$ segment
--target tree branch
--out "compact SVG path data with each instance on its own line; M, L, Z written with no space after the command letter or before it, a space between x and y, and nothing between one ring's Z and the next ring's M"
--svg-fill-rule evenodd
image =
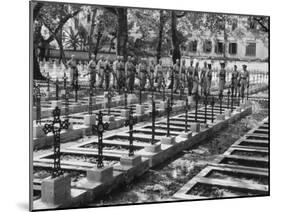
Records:
M262 27L263 31L268 32L269 30L267 26L266 26L262 20L262 18L254 17L254 20ZM266 19L265 21L267 21Z
M104 8L115 15L117 15L117 10L114 8L110 7L106 7Z

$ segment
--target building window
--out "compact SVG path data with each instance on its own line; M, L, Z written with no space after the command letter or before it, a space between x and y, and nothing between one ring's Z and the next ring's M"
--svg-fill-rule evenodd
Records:
M190 41L189 46L189 51L192 52L196 52L197 50L197 42L195 39L194 41Z
M233 55L237 54L237 43L229 43L229 54Z
M224 50L224 46L223 42L219 41L216 43L215 53L216 52L218 54L223 54Z
M209 40L205 40L204 44L203 45L203 51L206 53L211 53L212 49L212 42Z
M248 43L246 47L246 56L256 56L256 43Z

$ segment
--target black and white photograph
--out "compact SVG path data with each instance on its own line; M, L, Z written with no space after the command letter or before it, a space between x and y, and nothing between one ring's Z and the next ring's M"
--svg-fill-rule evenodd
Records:
M153 203L189 202L247 197L255 198L270 195L269 164L270 114L270 51L270 16L263 14L257 15L232 13L210 12L188 10L188 5L182 10L163 8L137 7L80 3L37 1L29 1L29 47L30 67L29 72L30 144L30 211L87 208L110 206L121 206Z

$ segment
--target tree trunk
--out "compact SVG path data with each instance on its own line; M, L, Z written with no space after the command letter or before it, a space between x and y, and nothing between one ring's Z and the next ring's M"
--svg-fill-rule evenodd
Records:
M174 64L176 61L176 59L180 59L181 57L179 41L177 35L177 20L176 11L171 11L171 25L172 41L173 50L172 59Z
M88 43L89 45L89 52L88 50L89 59L91 59L91 55L93 50L93 34L95 26L95 22L97 10L96 8L92 10L92 14L93 12L92 16L91 25L89 37Z
M160 10L160 16L159 31L158 39L157 52L156 56L157 60L157 63L159 63L159 61L161 58L162 45L163 35L164 19L163 10Z
M58 33L59 35L55 37L56 40L59 46L60 54L59 58L59 62L63 62L64 65L66 65L66 60L65 56L64 51L62 40L62 33L61 29L59 33Z
M45 78L42 74L40 70L40 67L37 59L36 52L36 48L33 48L33 76L34 80L45 80Z
M102 33L101 30L99 30L97 36L97 40L96 45L94 51L95 56L95 60L96 60L99 49L100 41L102 37Z
M117 55L122 55L126 60L127 54L127 48L128 34L127 17L127 9L125 8L116 8L117 12L118 19L117 34Z
M228 45L227 47L228 38L227 33L225 27L224 30L224 53L223 56L225 61L227 58L226 53L227 55Z

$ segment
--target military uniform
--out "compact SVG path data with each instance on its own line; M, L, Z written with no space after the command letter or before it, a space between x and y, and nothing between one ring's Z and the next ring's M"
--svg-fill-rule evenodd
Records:
M187 70L187 78L188 94L190 95L192 94L193 82L193 76L194 68L193 66L189 66Z
M193 95L198 94L199 77L199 67L195 67L193 73L192 77L193 81L192 93Z
M202 91L204 95L207 95L208 94L207 89L207 82L208 80L207 75L207 71L208 71L207 67L204 67L201 71L200 75L201 91L201 93Z
M238 71L236 70L235 69L232 73L231 81L231 85L232 91L234 96L237 96L238 89L239 79L239 75L240 75Z
M73 86L78 83L78 73L77 64L75 60L71 59L72 60L69 60L67 64L70 68L70 81L72 86Z
M249 85L249 72L247 71L243 71L240 76L240 83L241 89L240 93L242 97L242 99L245 95L245 90Z
M116 65L118 62L118 60L116 60L113 62L112 69L112 75L113 77L112 81L113 87L117 87L117 83L116 74L117 76L116 71L117 73L116 69Z
M105 81L105 89L107 90L109 89L110 79L111 67L109 61L106 61L105 64L105 71L104 69L105 73L104 71Z
M147 73L148 75L147 70L147 65L144 63L140 63L139 66L139 72L140 84L140 88L143 89L145 88L145 86L147 79Z
M180 65L178 64L174 64L173 69L173 76L174 74L173 78L173 82L174 92L176 92L179 87L179 83L180 69Z
M207 90L207 94L209 95L210 94L212 79L212 70L210 66L207 70L206 77L206 82L207 86L206 84Z
M119 91L124 87L125 87L125 67L123 62L122 61L118 61L116 64L116 73L117 83L117 87Z
M161 88L164 81L164 76L163 69L162 65L158 64L157 64L155 68L156 72L156 78L158 85L157 85L159 92Z
M88 67L88 73L90 76L90 83L91 87L95 87L96 79L96 63L93 59L89 62Z
M136 68L132 61L128 61L126 65L127 75L127 85L129 91L130 89L131 93L134 89L135 78Z
M188 85L187 80L188 79L187 70L186 66L183 64L182 63L180 70L181 81L183 86L186 87Z
M223 93L223 92L225 86L226 80L226 72L225 68L221 68L221 70L219 72L219 94L222 95Z
M103 87L104 79L105 72L106 66L106 61L104 60L99 60L98 65L99 82L99 87L101 88Z
M155 78L154 73L155 75L154 68L155 68L153 64L150 64L149 67L149 76L150 80L149 78L150 86L150 88L153 88L154 86L154 82Z

